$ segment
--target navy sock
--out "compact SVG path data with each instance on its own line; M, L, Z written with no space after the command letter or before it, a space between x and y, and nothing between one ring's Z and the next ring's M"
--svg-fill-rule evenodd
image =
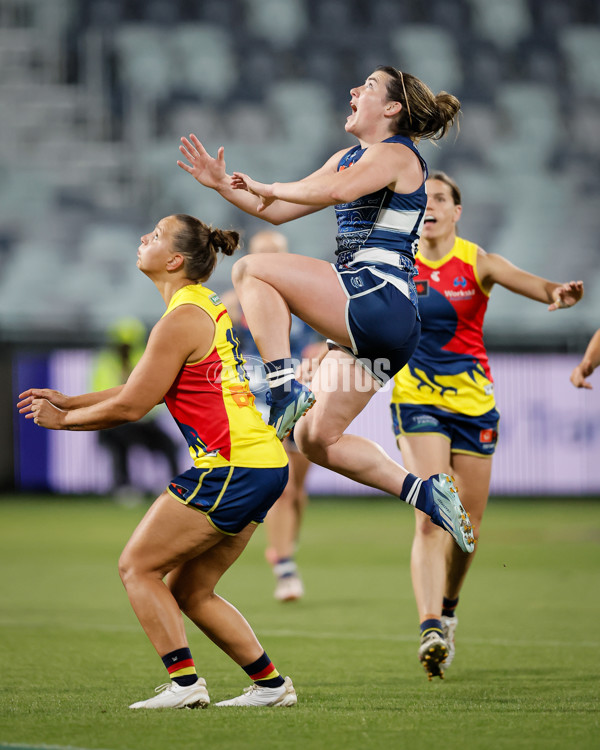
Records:
M251 679L259 686L272 688L279 687L284 684L284 680L276 669L264 650L262 656L254 662L246 666L242 667Z
M267 384L270 388L272 397L274 401L283 399L290 391L291 382L295 379L295 370L293 358L285 358L279 359L264 363Z
M400 494L400 499L422 511L431 516L430 507L430 502L427 496L423 480L413 474L409 473L404 480Z
M172 680L181 686L186 686L194 684L198 679L191 652L189 648L184 647L168 653L162 657L163 663L167 669Z
M459 601L458 597L454 599L449 599L444 596L443 599L442 612L442 616L449 617L454 617L456 607Z
M438 632L440 636L443 636L442 624L440 619L434 618L432 617L427 619L420 623L420 633L422 637L425 633L433 632Z

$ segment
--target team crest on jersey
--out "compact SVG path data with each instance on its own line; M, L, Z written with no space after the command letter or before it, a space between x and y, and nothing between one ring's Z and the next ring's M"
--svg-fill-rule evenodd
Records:
M463 276L458 276L454 278L453 282L453 286L456 287L460 287L464 289L467 285L467 281L465 277Z
M221 304L221 300L218 294L214 293L216 294L211 295L209 299L213 304L217 306Z
M416 280L415 285L417 292L417 296L428 296L429 292L429 280L425 279L426 280Z
M352 285L356 288L361 288L365 285L363 281L360 277L356 276L352 276L350 280Z
M489 443L494 443L497 439L497 431L492 429L484 429L480 431L480 443L484 444Z

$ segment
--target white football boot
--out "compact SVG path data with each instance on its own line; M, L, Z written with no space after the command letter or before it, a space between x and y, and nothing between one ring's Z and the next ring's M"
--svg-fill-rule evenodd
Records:
M283 707L296 705L297 701L297 696L294 687L290 678L286 677L283 685L276 688L272 688L264 687L254 684L244 689L243 694L232 699L218 702L214 706L275 707Z
M144 701L139 701L132 704L128 707L131 709L186 708L204 708L209 705L210 700L206 686L206 681L202 678L198 678L197 682L188 686L181 686L173 681L166 683L155 688L157 695Z

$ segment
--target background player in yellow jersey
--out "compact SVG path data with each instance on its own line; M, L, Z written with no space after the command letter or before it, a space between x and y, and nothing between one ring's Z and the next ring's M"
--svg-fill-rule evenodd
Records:
M475 244L456 236L456 226L462 211L460 191L455 182L442 172L434 172L427 181L427 203L424 227L416 257L417 274L415 278L422 321L422 337L410 361L395 377L391 407L394 428L406 467L417 475L427 476L435 472L445 472L455 476L463 504L470 516L476 540L488 498L493 454L496 446L499 415L496 411L492 379L482 335L482 326L489 296L495 283L513 292L547 304L551 310L573 306L583 295L582 281L562 284L546 280L522 270L500 256L487 253ZM454 657L455 611L462 585L473 558L451 544L425 514L416 509L416 528L411 557L412 580L421 626L419 657L429 676L441 675Z
M156 689L157 696L132 704L130 708L173 708L205 706L210 702L204 678L198 678L186 636L182 611L255 682L243 695L216 705L287 706L298 702L291 680L278 674L243 615L213 591L220 578L241 554L256 527L282 492L288 479L287 457L273 429L266 426L254 405L229 314L217 295L203 285L214 269L218 252L231 256L238 244L238 233L211 228L187 214L164 217L153 231L142 237L136 265L156 284L168 309L151 331L146 350L123 386L71 398L52 390L31 388L20 395L19 410L43 428L73 430L97 430L140 419L163 399L187 440L194 467L174 479L151 506L124 549L119 562L120 575L136 615L168 671L172 681Z

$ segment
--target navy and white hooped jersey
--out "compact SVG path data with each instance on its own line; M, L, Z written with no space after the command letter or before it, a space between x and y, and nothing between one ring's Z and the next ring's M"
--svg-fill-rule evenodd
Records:
M395 193L386 187L351 202L335 206L338 228L336 253L338 266L347 266L359 261L400 264L404 260L409 262L405 267L411 267L417 247L423 224L427 200L425 181L427 177L427 166L414 144L407 136L395 135L382 142L402 144L411 149L418 157L424 173L423 184L414 192L407 194ZM357 145L344 154L338 165L338 171L348 168L358 161L366 150ZM390 254L389 260L384 259Z

